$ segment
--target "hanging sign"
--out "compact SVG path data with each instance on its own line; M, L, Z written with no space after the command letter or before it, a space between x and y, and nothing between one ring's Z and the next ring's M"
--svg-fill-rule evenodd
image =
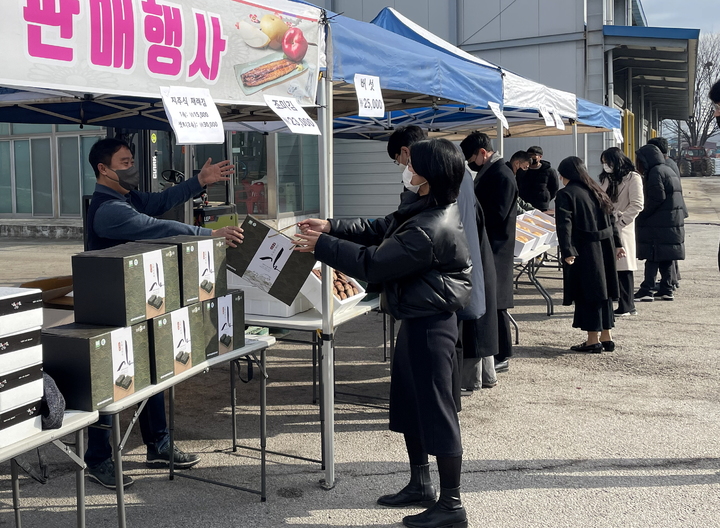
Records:
M562 116L555 110L552 111L552 116L554 120L554 123L557 128L561 130L565 130L565 125Z
M625 141L624 140L621 130L618 128L613 128L612 130L614 138L616 142L616 143L621 144Z
M285 122L291 132L299 134L322 135L317 125L297 102L294 98L264 95L264 97L267 105Z
M489 101L488 104L489 107L493 113L501 122L504 128L509 130L509 126L508 122L501 109L499 103Z
M160 91L167 116L177 139L177 144L181 145L204 144L223 144L225 139L221 117L208 89L172 86L174 87L161 87Z
M554 127L555 123L554 119L551 114L550 109L544 106L540 106L538 109L544 119L545 125L549 127Z
M365 117L384 117L385 113L385 106L381 91L379 77L375 76L359 74L355 74L354 79L354 83L359 105L359 110L358 115Z

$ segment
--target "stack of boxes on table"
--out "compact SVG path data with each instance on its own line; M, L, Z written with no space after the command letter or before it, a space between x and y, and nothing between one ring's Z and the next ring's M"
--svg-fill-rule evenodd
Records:
M15 288L1 287L0 292L0 448L13 444L41 431L40 405L43 394L43 358L41 342L41 329L43 321L42 292L38 289Z
M544 246L554 247L557 246L557 236L556 232L555 219L551 216L537 210L533 210L517 217L516 224L515 250L514 253L515 257L520 257L539 247Z
M225 239L192 236L177 236L161 239L127 243L107 249L81 253L72 258L75 323L43 329L42 336L45 371L54 378L69 408L90 411L101 409L152 384L158 384L209 359L244 346L245 317L243 292L227 290Z

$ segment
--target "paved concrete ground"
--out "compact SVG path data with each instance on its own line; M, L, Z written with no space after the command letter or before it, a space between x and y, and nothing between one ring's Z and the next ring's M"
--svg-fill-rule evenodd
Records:
M543 301L530 285L520 285L513 313L521 328L521 341L508 373L501 374L499 386L465 397L461 420L464 443L463 492L471 526L520 527L719 527L720 461L720 359L717 348L720 277L716 261L720 228L720 179L682 180L691 215L687 229L687 259L681 266L683 278L675 302L640 303L638 316L618 320L615 335L618 351L596 355L572 353L567 347L583 340L582 333L571 328L572 307L556 306L556 315L547 318ZM136 432L130 438L126 467L136 482L127 495L128 527L227 526L275 527L280 526L365 527L398 526L404 514L418 510L391 510L375 506L377 496L403 487L408 476L402 438L387 431L387 411L342 403L336 406L337 487L327 492L317 485L323 474L316 465L270 455L268 502L260 503L256 496L185 479L169 482L164 472L143 467L144 449ZM256 453L229 454L229 368L219 368L178 386L177 436L183 448L204 455L192 474L252 486L258 482L259 467ZM320 450L316 407L311 404L309 348L279 343L269 351L269 449L317 457ZM382 325L380 317L372 313L342 327L338 337L336 377L344 390L380 396L388 394L389 366L382 362ZM23 477L24 527L74 526L72 466L53 454L52 480L45 486ZM26 278L69 273L69 258L78 244L0 240L0 284L17 283ZM115 494L88 482L88 527L116 526ZM256 381L240 388L242 441L256 443L258 427ZM9 466L0 466L0 526L12 526ZM558 271L548 269L543 280L558 303L561 295Z

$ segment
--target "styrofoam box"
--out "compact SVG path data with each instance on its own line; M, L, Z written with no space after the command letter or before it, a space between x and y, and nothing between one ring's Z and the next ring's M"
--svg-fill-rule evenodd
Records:
M555 225L555 218L552 216L542 212L543 211L536 210L532 210L529 214L536 216L551 224Z
M293 303L289 306L265 292L251 285L239 276L229 271L227 272L228 282L228 289L242 289L245 295L245 313L250 314L283 317L289 317L308 310L312 308L312 304L303 295L298 294Z
M40 402L39 399L37 401L0 413L0 449L24 440L42 431L41 417L40 412Z
M30 330L9 335L0 338L0 372L8 372L20 370L34 364L42 362L43 356L42 347L40 343L40 339L41 327L37 327Z
M303 286L300 291L311 303L318 312L322 313L322 285L321 281L314 273L310 273ZM353 307L365 297L365 289L360 286L353 278L348 277L352 285L358 289L359 293L344 300L339 300L333 297L333 311L336 315L345 311ZM321 264L318 262L313 269L321 269Z
M24 331L38 326L42 326L43 321L42 298L42 291L38 289L7 287L0 287L0 337L11 334Z
M519 235L525 236L530 239L526 242L522 242L521 240L515 239L515 245L514 256L519 257L533 249L537 241L537 237L536 237L531 234L521 230L516 229L516 238L518 234Z
M556 227L554 223L550 223L546 221L542 218L538 216L530 215L524 215L523 220L533 224L549 232L549 235L545 242L545 244L552 246L557 245L557 238ZM532 217L528 219L527 216Z
M0 373L0 412L4 412L8 410L39 399L43 397L43 373L42 364L38 363L17 371L7 372Z
M517 220L518 226L524 226L534 232L529 233L529 234L534 235L538 238L537 244L532 248L535 249L540 246L546 244L548 239L550 235L550 232L534 225L523 221L524 220ZM534 231L541 234L539 235L535 235Z

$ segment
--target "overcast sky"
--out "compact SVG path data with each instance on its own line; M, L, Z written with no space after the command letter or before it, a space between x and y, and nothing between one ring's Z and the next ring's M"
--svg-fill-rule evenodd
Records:
M641 0L647 20L649 26L660 27L671 27L700 29L702 33L720 33L720 0Z

